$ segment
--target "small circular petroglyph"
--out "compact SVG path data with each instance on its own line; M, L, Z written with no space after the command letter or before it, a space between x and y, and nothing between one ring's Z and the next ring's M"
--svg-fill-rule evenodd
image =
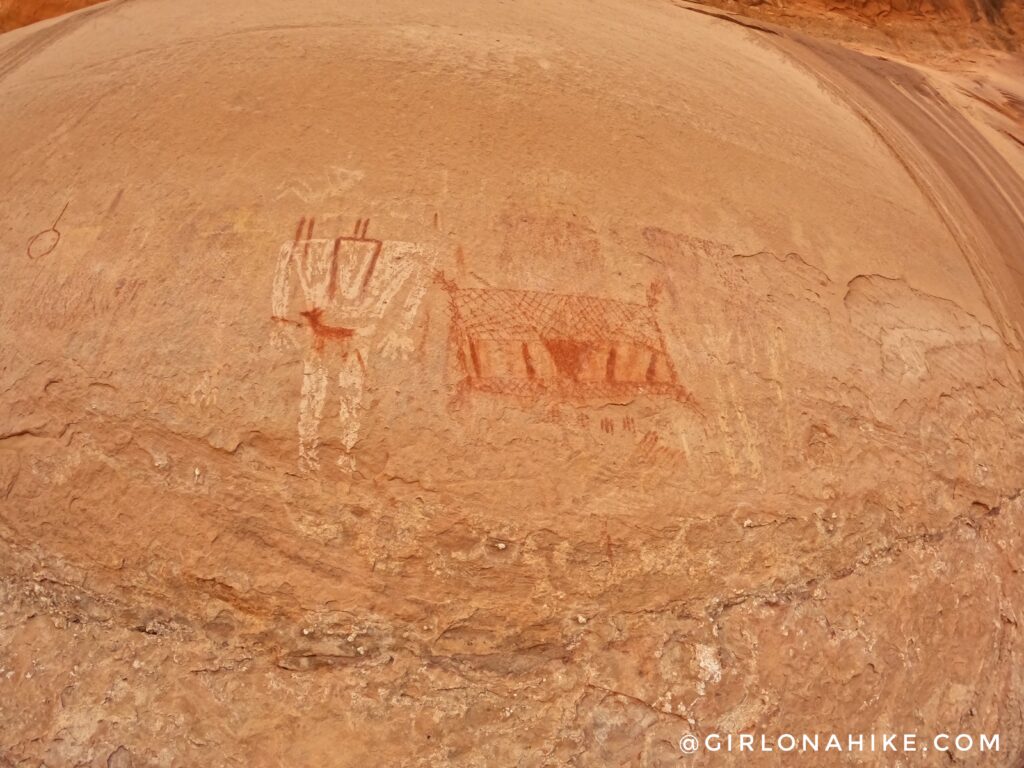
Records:
M27 246L27 255L32 259L37 259L50 254L57 246L61 237L60 233L56 228L67 209L71 201L68 201L50 227L38 233L29 240Z
M37 234L28 241L27 253L30 258L37 259L50 254L56 247L60 239L60 233L55 229L47 229Z

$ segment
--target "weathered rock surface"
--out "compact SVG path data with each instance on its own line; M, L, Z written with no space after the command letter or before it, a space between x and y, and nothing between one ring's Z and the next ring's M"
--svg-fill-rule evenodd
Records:
M958 765L1017 765L1024 757L1022 653L1024 478L1021 261L1024 157L1012 67L979 82L863 56L770 27L755 28L668 3L550 1L462 6L398 0L367 4L153 0L109 5L0 36L1 248L0 386L0 765L55 766L676 765L683 732L1000 732L1002 752L955 754ZM846 756L747 755L749 765L848 765ZM919 764L947 765L950 756L931 752ZM723 764L702 753L687 764Z
M0 0L0 32L3 32L55 17L96 4L98 0Z
M872 42L890 48L934 53L936 49L987 47L1018 51L1024 26L1024 8L1016 0L826 0L694 0L699 3L772 20L785 25L811 30L817 34L849 42ZM0 33L98 4L100 0L0 0Z
M1024 7L1018 2L999 0L827 0L705 0L708 4L805 30L834 39L873 45L885 50L897 50L917 58L932 58L939 51L985 48L1019 51L1024 33Z

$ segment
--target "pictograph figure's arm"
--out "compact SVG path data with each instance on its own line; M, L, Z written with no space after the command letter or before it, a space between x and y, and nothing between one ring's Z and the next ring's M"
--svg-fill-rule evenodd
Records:
M427 288L425 277L432 262L428 264L424 255L416 246L408 243L396 244L401 249L387 271L387 282L372 311L373 317L381 317L395 297L403 287L409 284L402 307L398 312L394 323L380 345L380 350L385 356L396 357L404 357L413 351L413 344L408 335L412 329Z
M423 263L414 263L405 281L411 282L411 287L407 293L398 324L404 333L412 329L420 306L427 290L426 269Z
M272 298L272 315L275 320L285 320L288 314L290 302L290 279L293 251L293 246L290 242L281 246L274 278Z
M379 293L371 291L364 309L365 316L377 319L383 316L396 296L415 270L418 253L413 245L408 243L389 243L389 252L384 255L386 259L382 268L378 270L375 282L380 285Z

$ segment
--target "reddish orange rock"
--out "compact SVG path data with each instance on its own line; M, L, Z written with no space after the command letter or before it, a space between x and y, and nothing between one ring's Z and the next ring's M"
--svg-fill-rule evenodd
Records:
M922 67L850 50L780 26L681 3L559 0L454 5L436 0L384 0L378 4L144 0L109 4L0 35L0 255L0 766L640 766L949 764L943 748L920 754L680 754L683 735L794 734L999 734L1000 751L952 750L958 765L1013 766L1024 760L1021 611L1024 606L1024 397L1022 393L1024 196L1019 61L989 53L964 66Z

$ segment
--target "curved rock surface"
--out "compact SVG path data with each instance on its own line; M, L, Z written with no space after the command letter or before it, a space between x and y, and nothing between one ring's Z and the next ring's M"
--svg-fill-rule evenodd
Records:
M707 4L804 29L829 38L875 46L882 50L898 50L917 59L932 60L939 54L981 48L1019 51L1024 23L1024 6L1011 0L704 0Z
M96 4L99 0L0 0L0 32L3 32L62 15Z
M774 20L784 24L812 29L817 34L847 41L871 41L889 48L922 49L934 54L935 49L983 46L1014 50L1019 49L1021 31L1024 27L1024 11L1018 2L1003 0L827 0L697 0L702 4L710 5ZM0 0L0 33L98 4L99 0Z
M4 272L0 330L0 766L676 765L683 732L1000 732L1002 752L957 754L962 765L1016 765L1022 759L1024 399L1021 392L1024 157L1015 71L985 83L857 54L800 35L681 4L548 0L458 8L431 0L365 4L154 0L105 6L0 36L0 177L6 180L0 227ZM750 755L749 765L839 765L842 756Z

